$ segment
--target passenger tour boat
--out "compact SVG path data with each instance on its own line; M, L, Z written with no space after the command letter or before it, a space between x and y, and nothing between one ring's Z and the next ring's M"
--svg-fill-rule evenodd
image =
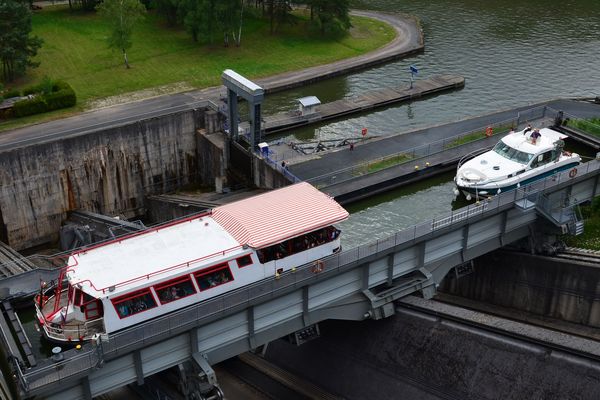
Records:
M463 193L467 199L485 197L493 195L525 185L563 170L571 169L570 175L574 177L577 173L577 165L582 161L578 154L564 151L564 139L568 136L549 128L535 129L527 128L522 131L512 132L503 138L490 150L483 153L477 151L466 155L459 162L454 180L456 185L455 194Z
M332 225L348 218L348 212L331 198L307 183L300 183L215 208L211 212L156 227L89 248L81 249L71 254L57 284L49 288L44 284L35 299L37 319L44 336L54 342L81 342L98 335L110 334L266 278L275 276L310 262L322 269L321 259L340 251L340 230Z

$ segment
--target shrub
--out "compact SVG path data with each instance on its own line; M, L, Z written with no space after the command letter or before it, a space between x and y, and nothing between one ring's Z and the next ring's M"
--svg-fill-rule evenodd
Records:
M69 84L63 81L58 81L52 84L52 92L44 96L45 99L48 106L48 110L54 110L62 108L73 107L76 103L76 95L74 91Z
M15 89L11 89L11 90L6 91L3 95L4 98L9 99L7 98L17 97L21 96L21 92L19 90Z
M76 94L69 84L63 81L59 81L53 82L46 78L41 84L28 88L24 91L24 95L38 93L34 98L16 102L13 107L13 111L12 115L15 117L20 117L70 107L76 105Z
M14 117L20 117L46 112L47 110L47 105L45 99L41 96L37 96L31 99L23 100L16 102L13 106L12 113Z

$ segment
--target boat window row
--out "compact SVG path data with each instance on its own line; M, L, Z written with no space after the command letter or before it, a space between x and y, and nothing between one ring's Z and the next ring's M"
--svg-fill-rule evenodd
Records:
M260 262L265 263L273 260L277 260L335 240L339 237L340 232L341 231L332 226L328 226L319 230L302 235L285 241L262 249L257 249L257 255Z
M532 162L531 164L531 168L535 168L546 164L556 159L560 156L559 152L555 150L551 150L553 151L548 151L538 155Z
M151 286L157 296L154 296L150 288L140 290L115 298L111 300L120 318L125 318L145 311L195 294L221 285L225 284L234 280L233 276L228 263L223 263L204 270L199 271L191 275L181 276L169 281ZM193 283L192 279L195 279L197 287Z
M502 141L500 141L494 146L493 150L498 154L510 160L520 163L525 164L529 162L533 158L533 154L520 151L508 145Z

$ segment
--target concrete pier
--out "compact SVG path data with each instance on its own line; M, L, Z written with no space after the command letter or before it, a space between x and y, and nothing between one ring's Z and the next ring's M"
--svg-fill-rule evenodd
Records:
M405 86L394 88L384 88L379 90L367 92L353 99L343 99L320 105L320 112L302 116L297 110L264 117L263 127L266 133L271 133L341 117L353 113L365 111L400 102L410 101L420 97L464 87L465 83L465 77L448 74L446 75L437 75L430 78L416 81L412 87ZM244 129L248 127L248 123L239 125Z

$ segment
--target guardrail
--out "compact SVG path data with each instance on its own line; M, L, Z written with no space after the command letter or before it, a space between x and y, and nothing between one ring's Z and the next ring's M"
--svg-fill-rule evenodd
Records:
M579 166L579 173L576 178L570 177L567 170L515 190L504 192L488 199L400 231L384 239L378 240L331 256L323 260L323 272L315 274L311 263L301 266L294 272L286 272L276 279L270 278L238 289L142 324L110 336L109 341L94 347L88 344L78 353L71 353L68 359L54 364L37 367L26 372L18 371L25 390L30 390L80 374L100 364L104 357L109 359L146 345L169 338L200 325L279 296L289 291L338 274L355 267L368 257L377 256L386 256L394 247L417 240L438 230L447 228L455 224L461 224L476 216L490 215L513 206L515 202L522 200L535 201L542 195L544 191L575 179L579 180L589 174L597 174L600 169L600 161L594 160ZM589 199L578 199L582 202Z
M491 126L494 132L492 136L499 136L508 133L511 126L517 126L518 117L516 118L511 118L492 124L484 126L427 144L407 149L400 152L364 162L350 167L334 171L330 173L305 180L317 187L324 187L343 182L359 177L375 173L385 169L392 168L409 162L413 162L442 152L449 149L461 147L482 141L489 138L482 133L480 138L469 141L465 143L460 143L461 139L485 131L487 127ZM386 166L378 168L379 165Z

